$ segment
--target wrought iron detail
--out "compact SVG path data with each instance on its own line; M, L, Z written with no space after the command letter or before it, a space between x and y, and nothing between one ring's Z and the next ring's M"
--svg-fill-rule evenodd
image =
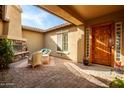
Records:
M121 46L122 42L122 22L118 22L116 23L115 24L115 61L121 61L121 48L122 44Z

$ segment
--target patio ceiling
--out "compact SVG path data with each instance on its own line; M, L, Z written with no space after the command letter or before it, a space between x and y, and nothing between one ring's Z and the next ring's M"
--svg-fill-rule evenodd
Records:
M113 12L114 12L124 9L124 6L122 5L39 5L39 7L40 7L62 18L69 22L70 22L76 25L80 25L84 23L85 23L85 21L95 18L109 14Z

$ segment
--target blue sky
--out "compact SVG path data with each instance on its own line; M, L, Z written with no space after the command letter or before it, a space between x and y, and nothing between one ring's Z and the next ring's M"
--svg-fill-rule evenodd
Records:
M66 21L63 20L45 11L41 9L36 7L37 6L27 5L22 5L21 7L23 12L22 12L21 16L22 16L21 20L22 18L22 25L24 25L34 27L40 28L45 30L46 29L51 28L51 27L65 23Z

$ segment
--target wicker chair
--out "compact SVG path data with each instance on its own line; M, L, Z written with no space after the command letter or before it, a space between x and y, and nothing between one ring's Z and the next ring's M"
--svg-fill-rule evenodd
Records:
M33 68L38 65L42 65L42 60L41 62L42 58L42 55L40 51L36 51L38 52L33 53L31 58L28 59L28 63L32 65L32 69Z

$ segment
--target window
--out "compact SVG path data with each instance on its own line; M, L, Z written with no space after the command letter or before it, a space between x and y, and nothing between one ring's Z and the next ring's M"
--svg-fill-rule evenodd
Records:
M57 34L57 51L68 51L68 32L66 31L67 32L62 31L58 33Z
M116 35L115 40L115 55L116 59L114 60L118 61L121 61L121 47L122 41L121 43L122 37L122 22L118 22L116 23L115 24L115 37Z

